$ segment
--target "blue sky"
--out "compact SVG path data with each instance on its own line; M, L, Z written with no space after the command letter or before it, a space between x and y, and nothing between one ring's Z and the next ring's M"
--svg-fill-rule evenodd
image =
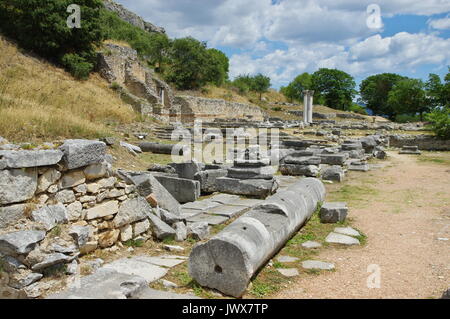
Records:
M169 36L173 38L192 36L226 53L230 59L230 75L263 73L271 77L273 87L278 88L289 83L295 76L304 72L313 72L322 67L337 68L352 74L358 82L370 75L385 72L393 72L412 77L426 79L429 73L444 75L450 62L450 0L253 0L117 0L123 5L140 15L148 21L165 28Z

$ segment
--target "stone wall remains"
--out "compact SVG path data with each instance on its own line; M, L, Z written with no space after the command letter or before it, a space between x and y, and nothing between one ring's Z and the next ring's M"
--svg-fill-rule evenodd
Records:
M450 151L450 140L445 140L439 139L433 136L427 135L390 135L389 138L391 147L396 147L400 148L404 146L418 146L419 150L432 151Z
M0 149L0 298L36 297L37 285L46 272L53 267L65 266L66 274L77 273L78 257L96 250L111 247L120 242L125 242L139 238L145 240L151 237L151 223L148 214L154 211L145 197L136 190L135 185L123 179L111 167L112 156L106 154L106 144L100 141L78 140L67 140L61 145L47 144L32 150L24 150L11 144L3 145Z
M181 122L186 123L191 123L198 119L209 121L213 119L243 119L253 121L263 121L267 116L259 107L252 105L226 101L221 99L212 99L189 96L177 96L175 102L181 106Z

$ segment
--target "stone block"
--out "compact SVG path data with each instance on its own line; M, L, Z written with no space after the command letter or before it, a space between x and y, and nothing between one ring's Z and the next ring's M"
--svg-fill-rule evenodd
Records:
M200 182L195 180L182 178L166 175L155 174L153 175L164 188L180 203L194 202L200 197L201 193L201 189Z
M8 169L0 170L0 205L4 205L22 202L33 198L37 188L37 168L28 168L26 169Z
M276 192L278 186L275 180L271 180L251 179L245 180L233 179L226 177L218 178L216 182L218 191L223 193L248 196L259 198L263 199L272 194Z
M322 205L319 215L320 215L320 221L323 223L336 223L345 221L346 218L348 213L348 208L346 203L342 202L327 202Z
M280 172L284 175L293 176L298 176L317 177L319 174L319 167L315 165L303 165L285 164L281 164L279 167Z
M0 164L5 168L31 168L45 166L51 166L56 164L61 161L63 154L60 150L35 150L10 151L0 150Z
M90 220L116 214L119 210L118 201L116 201L112 200L96 206L87 210L86 215L86 220Z
M68 169L74 169L84 167L93 164L100 163L104 160L106 152L106 144L102 142L98 141L84 140L66 140L60 148L60 150L64 153L63 160L65 164Z
M24 204L14 204L16 205L4 206L0 207L0 229L3 228L14 225L17 221L25 217L25 213L26 205Z

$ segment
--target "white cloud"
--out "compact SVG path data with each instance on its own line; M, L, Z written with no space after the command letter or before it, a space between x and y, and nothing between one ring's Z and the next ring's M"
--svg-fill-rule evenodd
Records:
M450 17L444 17L446 18L438 19L432 19L428 20L428 23L431 28L439 30L446 30L450 29Z
M421 65L431 64L436 65L445 65L450 64L450 39L442 39L435 35L419 34L412 34L405 32L400 32L391 37L383 38L379 35L375 35L348 48L340 45L326 44L314 44L307 47L301 46L291 47L285 51L279 50L258 59L252 59L247 54L235 55L231 58L231 75L235 76L244 73L264 72L272 78L274 83L283 85L289 82L297 75L303 72L312 72L321 67L334 68L339 68L355 76L366 76L374 73L412 71Z
M371 73L386 72L409 72L421 66L431 64L438 68L450 63L450 40L442 38L436 33L429 34L400 32L390 37L382 37L379 30L370 29L367 25L367 6L374 3L380 5L382 17L390 17L401 14L408 14L430 16L428 23L431 28L441 30L450 28L450 18L434 19L432 15L450 12L450 0L277 0L136 0L117 0L149 21L165 28L171 37L191 36L208 42L210 46L221 46L240 49L244 52L230 57L230 77L247 73L253 74L260 72L269 75L276 86L285 84L304 71L312 72L321 67L341 68L355 76L364 76Z

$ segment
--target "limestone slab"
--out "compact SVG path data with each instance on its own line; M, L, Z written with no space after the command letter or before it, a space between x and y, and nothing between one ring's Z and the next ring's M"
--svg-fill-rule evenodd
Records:
M325 241L328 243L338 244L347 245L360 245L360 244L359 240L353 237L345 235L332 232L326 237Z

